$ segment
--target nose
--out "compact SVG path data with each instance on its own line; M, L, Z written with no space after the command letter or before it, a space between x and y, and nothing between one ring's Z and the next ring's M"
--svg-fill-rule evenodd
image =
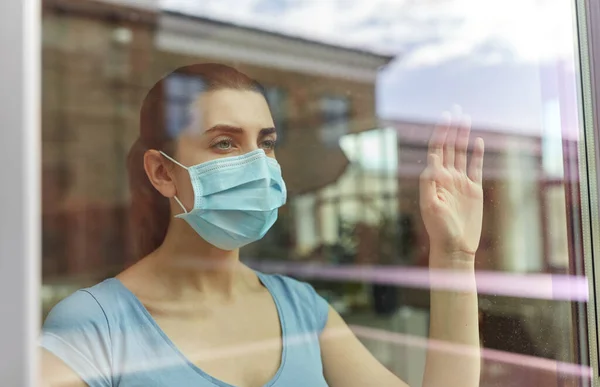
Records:
M243 153L247 153L261 149L260 144L261 139L259 138L254 134L249 131L247 131L243 139L244 143L240 145L242 145L242 149Z
M245 153L247 153L261 149L256 142L255 140L254 142L252 142L244 149Z

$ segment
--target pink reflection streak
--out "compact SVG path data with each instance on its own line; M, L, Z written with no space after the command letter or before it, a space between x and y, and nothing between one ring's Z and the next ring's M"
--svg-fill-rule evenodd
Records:
M412 288L432 289L467 290L470 282L465 274L447 271L416 267L383 266L329 265L318 264L269 261L254 261L244 260L253 268L266 272L293 275L304 279L342 281L353 281L393 285ZM578 276L536 273L528 274L520 274L484 271L476 272L477 290L479 294L525 298L587 302L588 298L588 284L585 276Z
M481 358L486 361L508 364L520 367L553 372L565 375L572 375L587 378L591 377L592 373L590 367L571 363L566 363L544 358L525 355L485 348L481 348ZM361 326L351 325L350 327L357 337L364 339L376 340L410 347L429 348L436 350L468 355L471 350L467 346L423 338L384 330L365 327Z

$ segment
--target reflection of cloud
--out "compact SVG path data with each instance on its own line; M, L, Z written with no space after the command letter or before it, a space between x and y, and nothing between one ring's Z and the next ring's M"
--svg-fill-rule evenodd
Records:
M432 66L451 60L467 57L476 62L485 64L531 62L570 55L574 45L571 2L563 0L501 0L491 1L469 0L383 0L358 1L338 0L162 0L162 6L166 8L276 31L337 44L370 49L380 52L405 54L404 65L410 67Z

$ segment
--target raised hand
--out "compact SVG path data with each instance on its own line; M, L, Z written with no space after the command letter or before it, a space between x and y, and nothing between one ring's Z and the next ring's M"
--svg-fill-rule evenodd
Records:
M461 257L474 257L481 238L483 206L482 173L484 150L483 138L477 138L474 143L471 159L467 164L467 155L471 125L469 116L463 116L458 107L452 116L448 114L444 117L443 122L436 127L429 142L428 163L420 178L420 206L423 220L430 239L430 246L436 257L452 256L456 254Z

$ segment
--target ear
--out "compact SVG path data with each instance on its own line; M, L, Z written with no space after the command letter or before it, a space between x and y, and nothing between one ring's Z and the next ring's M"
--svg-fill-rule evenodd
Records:
M144 168L149 180L156 190L166 197L171 198L175 196L177 192L175 181L175 175L171 164L158 150L147 150L144 155Z

